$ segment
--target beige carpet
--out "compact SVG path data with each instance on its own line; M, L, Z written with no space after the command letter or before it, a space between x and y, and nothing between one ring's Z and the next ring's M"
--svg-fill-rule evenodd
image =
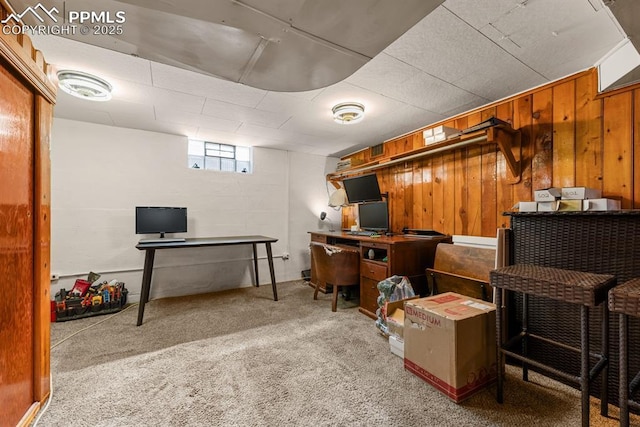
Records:
M330 311L330 295L320 295L318 302L312 299L313 290L301 281L278 284L279 302L273 302L270 286L247 288L205 295L151 301L147 306L143 326L136 327L137 305L118 314L52 324L52 349L53 395L50 405L37 422L39 426L454 426L561 426L580 425L580 400L577 391L532 372L530 383L521 382L519 369L509 366L504 405L497 404L494 397L495 389L490 388L457 405L404 369L401 359L390 353L387 341L376 329L372 320L358 312L353 303L341 302L337 313ZM592 401L592 426L618 426L617 408L611 407L611 419L599 416L598 400ZM640 423L636 416L631 423Z

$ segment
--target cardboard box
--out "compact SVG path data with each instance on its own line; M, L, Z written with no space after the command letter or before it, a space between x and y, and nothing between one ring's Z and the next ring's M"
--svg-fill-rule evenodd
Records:
M391 353L396 355L403 359L404 359L404 342L401 338L391 335L389 338L390 349Z
M443 140L451 136L459 134L460 132L458 129L441 125L434 128L433 129L433 135L438 135L440 134L445 135L444 136Z
M429 129L423 130L423 137L426 145L432 144L438 142L443 141L451 137L454 137L460 134L460 131L457 129L445 126L439 126Z
M540 212L554 212L558 210L558 207L559 201L553 201L549 202L537 202L537 210Z
M516 206L519 212L536 212L537 210L537 202L519 202Z
M564 199L566 200L561 200L557 202L558 206L557 211L561 212L564 211L582 211L583 207L583 204L584 200Z
M562 189L553 187L549 188L537 190L534 191L534 201L539 202L548 202L557 200L561 198L562 194Z
M616 200L605 198L598 199L591 199L583 200L583 211L612 211L621 209L621 204L620 200Z
M561 199L577 199L584 200L582 199L602 198L601 191L602 190L590 188L584 187L563 187Z
M388 331L390 336L396 336L403 339L404 319L404 312L403 308L396 308L388 315L386 320L387 324Z
M445 134L438 134L426 137L425 138L425 145L433 144L434 143L443 141L447 139Z
M491 303L450 292L405 302L404 353L404 367L443 393L455 402L460 402L486 387L496 379L495 305Z
M409 300L419 298L417 297L410 298L391 302L387 302L384 311L384 317L389 335L394 335L400 338L403 338L404 321L404 303Z
M438 142L434 139L436 138L433 135L425 137L425 145L434 144L432 143Z

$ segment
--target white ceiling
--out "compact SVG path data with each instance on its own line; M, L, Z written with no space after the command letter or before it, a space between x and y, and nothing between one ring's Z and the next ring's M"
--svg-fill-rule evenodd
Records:
M46 60L59 69L75 69L102 76L114 86L113 99L105 104L73 98L59 90L54 117L189 136L194 138L243 145L259 146L315 154L340 156L384 141L454 115L594 66L626 38L624 31L601 0L446 0L346 79L322 88L300 92L281 92L256 88L159 62L147 59L56 36L33 36L34 46L43 51ZM366 116L359 124L341 125L332 121L331 107L346 100L365 104ZM282 0L262 0L262 4L276 3ZM213 7L206 12L215 17L217 10ZM335 17L342 16L336 7ZM207 0L199 0L202 8Z

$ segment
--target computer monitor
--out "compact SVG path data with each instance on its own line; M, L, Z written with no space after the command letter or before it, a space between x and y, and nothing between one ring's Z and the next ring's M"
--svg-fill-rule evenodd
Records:
M365 175L342 179L343 184L349 203L357 203L378 201L382 201L382 193L381 195L376 173Z
M165 233L180 233L187 232L187 207L136 207L136 234L145 234L160 233L160 237L163 238Z
M364 203L358 204L358 209L359 225L361 229L369 231L386 232L389 230L388 206L386 201Z

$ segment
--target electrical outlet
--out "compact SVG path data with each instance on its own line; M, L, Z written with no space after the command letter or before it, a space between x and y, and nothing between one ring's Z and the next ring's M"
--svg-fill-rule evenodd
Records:
M284 260L288 260L290 257L289 253L286 252L282 254L282 259Z

